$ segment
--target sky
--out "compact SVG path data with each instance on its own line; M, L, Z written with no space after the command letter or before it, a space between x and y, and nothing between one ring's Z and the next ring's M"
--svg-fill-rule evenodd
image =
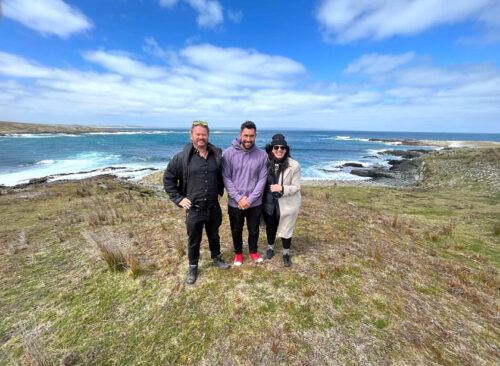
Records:
M219 128L237 128L244 120L253 120L259 128L383 131L467 132L500 133L500 0L251 0L74 0L0 0L2 15L0 22L0 120L25 122L166 128L188 126L192 120L202 119Z

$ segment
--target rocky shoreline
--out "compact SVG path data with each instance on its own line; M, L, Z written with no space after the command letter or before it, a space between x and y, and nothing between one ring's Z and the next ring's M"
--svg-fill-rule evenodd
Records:
M412 146L423 146L441 148L437 150L416 149L404 150L384 150L378 154L397 158L384 160L388 166L380 164L373 166L366 166L358 162L347 162L332 169L322 169L326 172L344 169L353 175L371 179L363 180L303 180L303 185L319 185L323 186L338 185L365 186L386 186L401 187L417 185L423 178L423 173L425 166L424 156L434 154L438 152L454 151L463 148L473 148L496 147L500 146L499 142L441 141L432 141L377 139L370 140L381 142L391 142L397 145L402 144ZM73 178L63 179L67 176L90 174L89 178L106 176L123 181L130 181L131 176L117 176L117 170L121 173L131 173L148 170L152 172L137 182L149 189L162 190L161 178L162 172L155 168L148 167L139 169L128 169L124 167L105 167L107 168L71 173L63 173L32 179L28 182L14 186L0 185L0 194L19 191L27 188L63 182L77 179ZM93 174L99 172L103 174Z
M151 171L151 175L159 169L150 167L135 169L130 169L126 167L106 167L106 168L75 172L76 173L61 173L32 179L27 182L13 186L0 185L0 194L3 194L11 192L17 192L27 188L40 186L76 180L90 179L96 177L105 177L122 180L123 181L129 181L131 177L121 177L116 174L116 172L125 173L135 173L145 171ZM87 174L90 176L82 179L64 179L64 177L78 175L83 175Z

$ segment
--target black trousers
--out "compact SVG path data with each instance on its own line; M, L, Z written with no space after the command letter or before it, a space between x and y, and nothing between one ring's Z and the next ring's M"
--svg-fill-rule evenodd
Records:
M219 228L222 222L222 213L219 203L210 206L204 209L193 207L186 212L186 224L188 239L188 257L190 265L197 265L199 260L200 252L200 245L202 237L203 228L205 228L212 259L220 255L220 243Z
M249 253L256 253L258 249L259 230L260 220L262 209L262 205L252 207L245 210L241 210L234 207L228 206L228 210L231 230L234 248L234 252L237 254L242 254L243 246L242 235L245 219L246 218L248 233L248 237Z
M280 216L277 214L277 210L275 210L271 216L265 212L263 214L264 220L266 224L266 232L268 244L273 245L275 241L276 237L277 229L278 229ZM292 240L291 238L282 238L282 245L284 249L290 249Z

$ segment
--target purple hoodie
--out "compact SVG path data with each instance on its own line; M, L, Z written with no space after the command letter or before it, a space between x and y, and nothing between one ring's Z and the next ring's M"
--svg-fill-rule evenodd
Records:
M241 147L239 138L235 138L232 143L231 146L224 151L222 159L222 170L224 184L228 193L228 204L233 207L237 207L240 199L244 196L248 198L251 208L262 204L262 199L263 193L267 179L267 162L268 158L266 153L254 145L251 149L247 151Z

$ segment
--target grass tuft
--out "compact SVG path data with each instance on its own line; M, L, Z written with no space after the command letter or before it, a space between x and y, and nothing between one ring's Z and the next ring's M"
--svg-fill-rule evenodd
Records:
M24 358L25 364L29 365L38 366L47 366L52 365L49 359L46 349L45 343L42 338L42 331L41 327L33 325L34 323L29 325L22 324L20 327L20 332L22 343L24 350ZM33 329L27 329L27 326L31 326L29 327Z
M453 232L454 224L451 222L447 223L449 224L444 225L441 229L439 233L442 236L451 236L452 232Z
M138 259L134 256L121 248L111 234L107 233L100 235L90 232L85 232L83 235L87 241L99 249L101 257L107 264L111 271L121 271L128 270L132 277L135 278L140 274L141 270Z
M141 274L142 270L138 260L135 256L128 254L125 257L125 262L128 269L128 271L132 278L136 278Z
M500 222L498 222L494 224L493 229L493 234L496 236L500 236Z
M399 219L399 215L395 215L393 220L392 223L392 228L397 229L399 229L401 227L401 223Z
M373 324L377 329L381 330L387 327L388 323L388 321L384 319L375 319L377 320L373 321Z

